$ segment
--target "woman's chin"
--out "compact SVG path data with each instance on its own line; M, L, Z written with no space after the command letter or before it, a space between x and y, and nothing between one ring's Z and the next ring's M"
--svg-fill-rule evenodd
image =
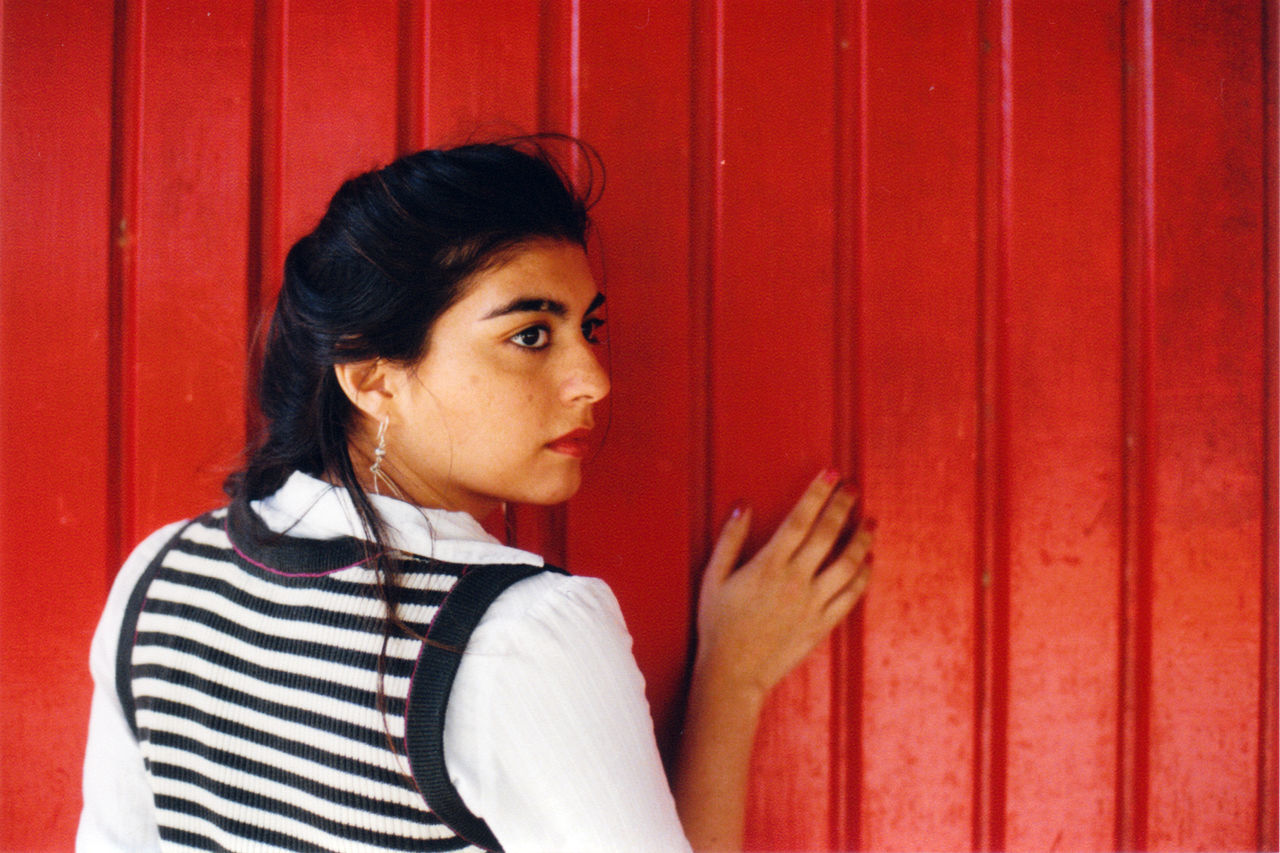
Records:
M520 502L540 506L554 506L566 502L578 492L581 485L581 476L575 467L573 473L560 478L555 482L548 482Z

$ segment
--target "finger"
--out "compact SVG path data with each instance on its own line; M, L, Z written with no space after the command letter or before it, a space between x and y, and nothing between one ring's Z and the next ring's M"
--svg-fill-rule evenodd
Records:
M876 524L875 519L865 519L840 553L815 579L814 593L821 600L826 600L835 596L849 583L866 569L870 564L872 555L870 549L873 543Z
M809 576L814 575L822 566L838 543L849 534L847 526L856 502L856 495L847 489L838 488L831 496L810 529L809 533L792 556L793 567Z
M833 627L845 618L856 605L867 589L872 572L872 555L868 554L851 578L841 587L837 589L823 608L822 613L823 622Z
M840 474L833 469L827 469L819 474L810 484L771 538L768 545L781 549L784 554L791 555L807 537L812 526L840 481Z
M871 556L870 552L875 538L875 532L878 526L878 521L874 518L865 518L859 524L857 531L846 549L856 561L861 562L865 559L869 560Z
M869 554L874 541L877 522L875 518L866 518L861 521L851 535L840 545L840 553L831 558L833 562L842 559L857 564L861 563Z
M751 514L750 508L735 507L720 533L704 573L703 586L720 584L729 576L739 560L739 556L749 531Z

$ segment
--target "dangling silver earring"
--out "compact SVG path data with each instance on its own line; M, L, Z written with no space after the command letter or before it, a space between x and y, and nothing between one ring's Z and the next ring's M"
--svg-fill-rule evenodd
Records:
M374 451L374 460L369 467L375 493L380 495L379 480L386 477L380 468L386 455L386 432L389 419L385 415L380 421L377 436L377 445Z

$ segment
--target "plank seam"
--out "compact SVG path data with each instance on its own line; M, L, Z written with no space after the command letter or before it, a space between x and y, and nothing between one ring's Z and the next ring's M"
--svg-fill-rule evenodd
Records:
M429 0L399 0L398 15L396 142L397 154L403 155L425 147L427 136L426 105L428 44L427 40Z
M847 9L854 0L838 0L834 5L834 105L835 155L834 174L835 222L833 315L836 319L833 344L835 390L834 463L851 478L865 497L861 440L864 435L859 378L862 372L861 337L861 271L866 223L866 94L867 13L865 0L856 3L854 15ZM861 849L862 773L863 638L864 634L863 608L858 608L833 637L830 755L833 778L830 793L828 842L831 849Z
M980 5L979 96L979 268L977 280L977 437L975 537L975 691L973 809L973 846L981 851L1003 849L1005 836L1008 695L1009 553L1007 462L1009 392L1007 342L1007 294L1010 271L1009 241L1012 200L1012 0L1004 0L997 6Z
M1261 38L1263 102L1263 256L1264 350L1263 405L1262 536L1259 716L1257 843L1258 850L1280 850L1280 832L1277 827L1278 798L1277 743L1277 610L1277 573L1280 569L1277 520L1280 509L1277 503L1277 427L1278 415L1277 366L1280 361L1280 318L1277 311L1277 298L1280 287L1280 265L1277 258L1277 229L1280 224L1280 192L1276 171L1280 161L1280 140L1277 133L1277 102L1280 85L1276 56L1280 18L1275 0L1262 3Z
M1122 466L1123 478L1120 612L1116 808L1116 849L1145 850L1148 841L1151 676L1153 496L1154 414L1152 404L1152 370L1155 267L1153 6L1151 0L1143 0L1127 7L1122 23L1124 82L1122 97L1124 105L1123 153L1125 181L1123 315Z
M713 4L698 2L691 5L690 16L691 129L690 192L690 278L688 290L690 301L690 391L691 395L690 446L695 456L690 465L690 492L697 515L690 527L690 554L708 555L711 547L712 418L710 407L712 383L709 368L711 356L711 294L718 272L716 259L719 242L719 182L714 164L719 158L719 130L718 87L720 76L718 55L720 48L719 15ZM692 565L690 612L696 614L698 569Z
M108 412L107 453L108 463L106 496L109 569L114 575L135 535L136 517L135 457L132 451L136 448L136 328L138 208L143 92L142 46L145 38L145 7L141 0L117 0L114 11L111 123L110 209L108 309Z

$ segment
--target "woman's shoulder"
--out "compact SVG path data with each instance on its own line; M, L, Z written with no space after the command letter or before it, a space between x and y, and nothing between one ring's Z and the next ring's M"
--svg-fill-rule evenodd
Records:
M137 545L123 563L114 580L103 609L93 641L90 654L91 666L96 675L100 672L109 673L114 666L115 645L130 597L149 566L171 541L190 523L191 518L167 524L151 533Z
M113 597L132 588L146 569L167 545L186 527L195 519L184 519L167 524L152 532L137 545L126 559L116 576L112 592Z
M606 583L600 579L545 571L516 582L499 596L488 609L477 627L467 651L482 653L506 653L518 649L525 652L536 646L546 651L571 648L583 642L621 642L629 647L631 640L616 598Z

